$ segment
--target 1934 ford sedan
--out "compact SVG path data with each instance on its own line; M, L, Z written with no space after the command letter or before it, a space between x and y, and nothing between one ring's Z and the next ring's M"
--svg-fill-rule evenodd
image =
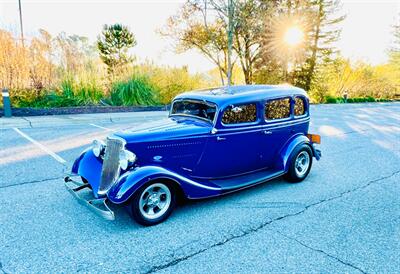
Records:
M308 133L310 117L307 93L301 89L287 86L259 86L237 86L185 93L178 96L172 102L169 117L141 129L113 133L104 142L97 140L76 159L72 168L73 176L65 178L67 189L97 213L108 219L114 219L114 212L108 207L107 202L127 205L132 217L141 225L153 225L164 221L171 213L175 206L178 194L190 199L206 198L225 194L257 184L283 175L288 181L299 182L306 178L311 168L313 158L319 159L321 155L315 144L320 143L320 136ZM80 193L85 189L92 192L92 199L85 199Z

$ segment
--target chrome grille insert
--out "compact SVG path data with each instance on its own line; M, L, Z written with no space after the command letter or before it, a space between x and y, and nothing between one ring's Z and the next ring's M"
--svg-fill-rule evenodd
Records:
M107 137L102 169L101 175L101 179L98 191L100 195L107 193L112 186L114 184L120 173L119 160L119 155L120 151L124 148L126 142L122 139L117 137Z

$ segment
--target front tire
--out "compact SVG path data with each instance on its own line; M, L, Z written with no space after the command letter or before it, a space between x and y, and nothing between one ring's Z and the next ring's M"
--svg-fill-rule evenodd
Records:
M171 185L163 182L151 182L141 187L134 195L129 206L131 215L134 220L138 223L142 225L147 226L155 225L162 222L168 218L172 212L176 204L176 193Z
M292 153L289 164L289 170L285 175L285 179L290 182L294 183L303 181L308 175L311 169L312 165L312 150L306 143L297 147Z

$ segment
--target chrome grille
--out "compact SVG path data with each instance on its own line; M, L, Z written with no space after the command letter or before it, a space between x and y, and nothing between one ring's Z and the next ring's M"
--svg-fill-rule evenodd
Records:
M124 148L125 142L124 140L116 137L108 137L106 143L105 154L104 154L100 185L99 184L98 194L105 194L112 186L115 182L118 177L120 172L119 161L119 155L120 151Z

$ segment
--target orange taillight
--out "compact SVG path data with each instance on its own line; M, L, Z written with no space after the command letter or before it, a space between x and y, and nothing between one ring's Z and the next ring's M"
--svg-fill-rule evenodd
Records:
M312 143L320 144L321 142L321 136L316 134L307 134L307 136Z

